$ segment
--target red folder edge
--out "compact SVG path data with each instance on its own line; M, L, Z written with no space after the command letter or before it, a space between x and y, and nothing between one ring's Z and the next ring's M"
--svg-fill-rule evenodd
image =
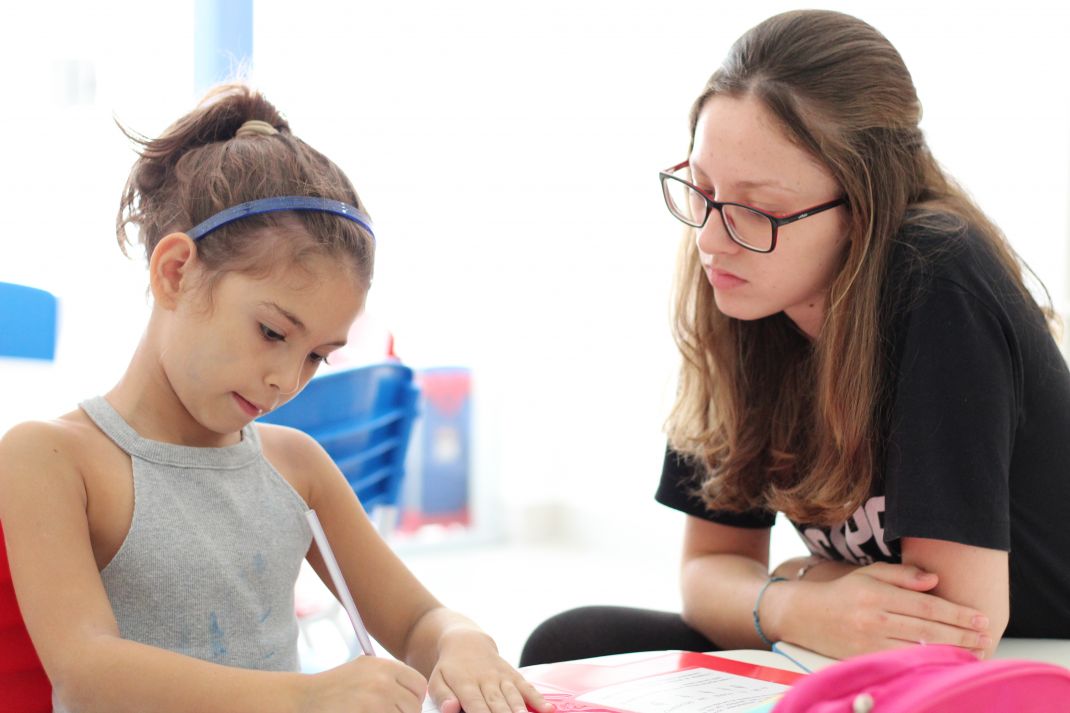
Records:
M574 702L572 698L603 687L674 672L702 668L785 685L792 685L806 674L694 652L679 652L660 655L634 662L612 665L604 665L574 662L565 662L522 669L526 678L562 711L562 703L567 704L564 710L616 713L614 709Z

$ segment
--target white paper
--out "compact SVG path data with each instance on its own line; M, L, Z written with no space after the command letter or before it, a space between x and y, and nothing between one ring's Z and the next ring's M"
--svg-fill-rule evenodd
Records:
M702 668L688 670L653 676L589 691L575 699L581 702L641 713L726 713L736 711L744 711L788 690L789 686Z

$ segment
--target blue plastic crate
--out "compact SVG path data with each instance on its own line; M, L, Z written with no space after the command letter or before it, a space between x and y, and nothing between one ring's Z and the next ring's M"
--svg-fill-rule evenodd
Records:
M281 407L261 417L260 421L294 427L307 433L320 443L342 472L369 513L378 506L397 506L412 425L416 415L419 391L413 382L413 372L409 367L391 362L334 372L312 379L301 393Z
M57 299L50 293L40 289L0 281L0 356L45 360L50 362L55 356L57 317Z

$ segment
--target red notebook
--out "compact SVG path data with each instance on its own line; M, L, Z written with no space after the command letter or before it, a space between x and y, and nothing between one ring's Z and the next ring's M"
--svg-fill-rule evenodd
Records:
M748 711L784 693L790 685L805 675L775 668L757 665L706 654L685 652L659 655L636 662L613 665L568 662L527 668L523 673L559 711L583 711L587 713L660 713L664 711Z

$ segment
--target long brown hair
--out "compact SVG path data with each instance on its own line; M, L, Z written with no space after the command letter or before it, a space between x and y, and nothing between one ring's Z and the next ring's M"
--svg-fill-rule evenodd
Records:
M717 309L690 234L682 246L676 286L674 336L683 357L677 398L667 424L671 447L704 465L707 474L698 491L710 507L731 510L766 508L782 511L795 521L816 524L841 523L869 496L881 464L880 425L888 387L881 349L882 297L891 245L899 231L916 224L951 235L969 225L992 249L1025 293L1019 262L998 229L934 161L919 127L921 109L912 80L898 52L877 30L857 18L831 11L794 11L774 16L742 35L692 106L690 121L692 140L699 113L711 96L752 97L759 99L789 137L832 172L848 201L850 238L843 264L828 289L827 312L819 338L811 342L783 313L748 322L730 318Z
M116 227L118 242L125 254L131 241L126 228L134 225L148 258L160 239L170 233L185 231L222 210L247 201L279 196L312 196L342 201L367 212L349 180L333 162L294 135L280 112L261 93L242 83L218 85L205 96L195 109L178 120L154 140L122 130L139 148L139 157L133 166L121 198ZM308 255L319 254L345 260L365 289L371 284L374 258L374 239L355 223L328 214L304 211L250 216L217 229L197 244L198 258L205 267L209 287L225 272L267 273L282 260L298 266ZM237 132L249 120L258 120L274 126L275 134Z

